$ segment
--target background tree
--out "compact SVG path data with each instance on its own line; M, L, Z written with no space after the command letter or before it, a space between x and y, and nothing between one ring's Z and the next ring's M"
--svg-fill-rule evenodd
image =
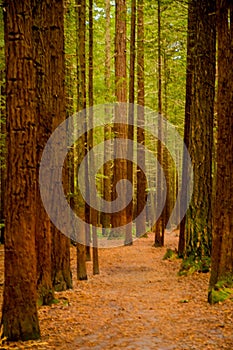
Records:
M105 13L106 13L105 34L105 70L104 74L105 78L105 98L107 103L109 96L109 91L111 91L111 10L110 12L111 7L110 0L106 0ZM111 148L108 143L105 142L104 147L104 167L103 176L104 174L103 181L103 195L104 199L110 202L111 201L112 185L112 171L113 165L111 161L106 161L107 157L111 154ZM102 213L101 221L102 223L102 230L103 236L106 236L109 229L111 225L111 214L107 213ZM112 128L109 122L109 117L111 110L106 105L106 111L105 115L106 123L104 127L104 140L107 141L110 137L112 132Z
M163 153L162 140L163 136L162 123L162 67L161 39L161 4L160 0L158 0L158 133L157 154L158 163L162 165L163 159ZM155 228L155 246L164 246L164 235L163 218L161 214L156 221ZM162 181L162 171L161 167L158 167L157 172L157 195L156 212L159 207L161 202L163 186Z
M137 91L137 104L144 107L145 101L144 76L144 14L143 16L144 8L144 0L138 0L137 3L137 84L138 82ZM138 166L137 171L137 216L141 213L144 208L146 201L146 182L145 175L142 170ZM137 116L137 143L144 146L145 144L145 135L144 128L145 120L144 113L143 109L139 108ZM139 218L141 220L137 220L136 229L136 235L139 236L146 232L146 216L145 214ZM145 168L145 151L141 148L137 148L137 163L142 164Z
M133 106L135 99L135 71L136 49L136 0L132 0L131 5L131 18L130 27L131 25L130 34L130 58L129 81L129 100L128 123L128 140L134 140L134 126L135 114L134 116L135 111ZM132 224L129 224L126 231L125 245L129 245L133 244L132 230L133 228ZM129 161L127 163L127 177L129 181L133 184L134 182L133 169L134 171L133 162ZM132 198L132 200L127 207L127 217L131 223L133 217L133 207L134 203ZM133 159L133 148L131 144L128 144L127 154L129 159ZM131 193L127 193L127 197L129 197Z
M232 195L233 189L233 180L232 176L233 166L233 108L232 110L233 100L232 90L233 74L232 68L233 64L233 7L231 2L226 0L223 1L217 0L217 19L218 41L218 83L217 106L218 133L217 144L217 170L216 193L216 201L214 205L213 226L213 239L212 258L211 273L209 289L209 302L214 302L214 291L218 283L225 287L232 286L233 280L233 199Z
M64 121L66 117L65 102L65 73L64 40L64 5L63 0L53 0L49 21L51 30L50 33L50 53L51 57L50 66L49 84L51 84L51 95L52 97L51 102L52 130L55 130L58 125ZM72 277L70 267L70 239L64 235L53 225L51 225L52 249L52 282L55 290L60 291L72 288ZM64 177L64 187L68 189L68 177Z
M5 273L4 296L1 323L3 327L3 335L10 340L21 340L36 339L40 337L36 303L37 296L36 291L36 263L35 240L36 218L36 172L37 166L36 143L36 79L34 65L32 45L32 8L31 1L25 0L5 1L5 21L6 85L7 107L7 174L5 212L6 217L5 238Z
M93 0L89 0L89 82L88 86L89 96L89 107L93 107L94 102L93 99ZM89 208L90 212L90 222L92 225L92 232L93 250L92 248L93 256L93 274L99 274L99 270L98 247L97 224L97 212L94 208ZM89 145L89 149L93 149L93 128L92 130L93 122L93 114L91 109L89 112L89 124L90 128ZM95 160L93 154L91 153L92 156L89 157L89 163L91 167L94 167Z
M127 83L126 60L126 23L127 9L125 0L116 0L115 11L115 74L115 93L117 102L127 102ZM116 200L116 184L121 180L127 178L127 163L125 159L125 149L116 146L114 150L114 155L116 158L114 161L113 192L112 200ZM127 135L127 114L123 105L117 106L115 111L118 123L115 123L114 130L114 134L116 138L125 138ZM112 227L119 227L125 225L127 222L127 216L126 207L124 209L112 215ZM121 122L119 124L119 117ZM120 199L124 202L123 198Z
M75 147L75 158L74 177L76 192L77 192L75 202L75 209L82 220L84 222L80 224L79 231L77 234L77 276L79 280L87 280L86 263L86 229L84 224L86 217L86 206L81 194L80 190L78 188L77 178L77 174L78 168L86 154L87 139L87 135L83 134L79 139ZM86 38L86 0L76 0L77 16L77 80L78 84L77 87L78 91L77 102L77 111L83 111L82 113L83 123L82 128L86 123L86 76L85 46ZM84 174L85 178L87 177L87 174ZM86 170L86 164L85 166L85 172Z
M188 150L189 147L190 131L191 108L191 104L193 99L192 93L193 81L194 66L193 68L194 60L194 56L193 52L195 43L196 22L195 11L194 3L190 0L188 10L188 17L187 40L187 57L186 80L186 96L185 111L184 134L184 143ZM187 184L189 172L188 167L186 163L186 157L183 157L182 176L182 189L181 206L185 205L187 201ZM183 256L185 252L185 232L186 214L181 221L180 226L180 231L178 248L178 252L179 256ZM182 210L183 207L179 208Z

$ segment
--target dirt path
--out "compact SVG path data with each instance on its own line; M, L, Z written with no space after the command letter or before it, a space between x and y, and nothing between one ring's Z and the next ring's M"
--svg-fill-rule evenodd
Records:
M49 307L43 307L39 310L42 339L37 342L30 342L11 344L10 348L21 349L67 349L71 350L82 349L91 349L100 350L104 349L177 350L184 350L233 349L233 303L229 302L212 306L207 304L208 274L197 274L186 277L178 277L177 273L180 265L180 261L161 260L168 247L174 248L177 244L177 239L176 233L166 234L166 248L153 248L153 235L137 240L133 246L101 250L100 255L101 274L97 276L92 276L91 263L87 263L90 279L86 282L78 282L74 277L74 290L55 294L60 302ZM72 248L72 265L75 270L75 249ZM2 349L10 347L6 344Z

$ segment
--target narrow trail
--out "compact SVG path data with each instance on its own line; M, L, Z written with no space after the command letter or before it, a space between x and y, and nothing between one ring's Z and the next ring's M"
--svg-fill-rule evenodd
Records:
M176 248L178 238L176 233L166 234L166 243L164 248L153 248L153 235L135 241L133 246L100 250L100 263L101 275L92 276L92 264L88 262L89 281L78 282L75 277L75 248L72 248L72 263L74 278L74 289L66 292L56 293L56 297L60 302L49 307L43 307L39 309L39 313L42 339L36 342L31 342L6 344L3 349L13 348L18 349L66 349L73 350L80 349L84 350L89 349L102 350L106 349L159 350L208 350L233 349L233 303L229 301L212 306L207 303L207 294L209 274L195 274L191 276L183 277L177 275L181 262L177 260L162 260L167 248Z

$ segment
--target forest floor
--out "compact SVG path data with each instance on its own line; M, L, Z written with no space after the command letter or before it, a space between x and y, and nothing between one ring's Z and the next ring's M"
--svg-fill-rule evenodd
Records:
M207 295L209 274L195 274L187 276L178 276L181 261L177 259L171 260L162 260L167 248L177 248L178 237L177 232L165 234L165 248L153 248L153 234L135 241L133 246L100 250L100 274L92 276L92 262L87 263L89 276L88 281L77 281L75 267L75 248L71 248L74 289L55 294L59 302L50 306L40 308L39 313L41 333L41 340L15 343L5 343L0 349L62 349L66 350L87 349L103 350L107 349L158 350L233 350L233 303L228 301L210 306L207 302ZM0 280L1 293L3 286L3 248L1 246Z

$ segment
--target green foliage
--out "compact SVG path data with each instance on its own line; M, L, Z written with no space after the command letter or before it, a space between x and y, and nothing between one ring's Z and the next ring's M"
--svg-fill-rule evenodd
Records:
M188 256L190 257L184 259L181 265L181 266L180 270L178 274L181 276L184 275L188 275L192 274L196 272L202 273L206 273L209 272L210 266L210 258L208 257L203 257L200 259L196 257L192 256Z
M177 252L169 248L168 248L164 256L163 255L163 260L169 260L167 259L172 260L177 259Z
M211 304L219 303L220 302L225 302L223 301L230 299L232 302L233 300L233 276L226 276L226 278L218 281L213 288L209 291L208 299Z

